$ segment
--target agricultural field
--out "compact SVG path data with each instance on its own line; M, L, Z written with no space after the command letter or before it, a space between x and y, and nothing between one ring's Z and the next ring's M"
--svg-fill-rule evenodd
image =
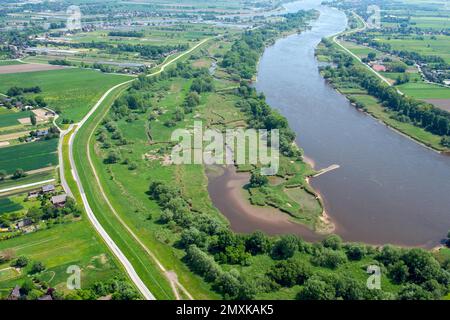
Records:
M18 167L26 171L34 170L46 167L57 165L58 161L57 152L58 139L47 140L34 142L3 148L0 148L0 168L4 170L9 174L12 174Z
M65 119L69 121L79 121L105 92L110 88L115 85L128 80L130 76L104 74L98 71L73 68L69 69L31 72L32 73L4 74L0 75L0 93L6 93L8 89L14 86L25 87L30 87L38 84L42 92L34 95L42 96L51 108L60 110L61 114L59 121Z

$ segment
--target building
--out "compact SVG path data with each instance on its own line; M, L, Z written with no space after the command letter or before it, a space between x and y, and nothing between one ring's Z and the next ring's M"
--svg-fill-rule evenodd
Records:
M39 194L39 191L30 191L28 194L28 199L36 198Z
M387 70L387 69L384 65L376 64L375 64L372 66L373 70L374 70L378 72L386 72Z
M20 291L20 286L18 285L16 285L8 297L8 300L16 300L20 299L21 296Z
M32 224L33 222L32 220L28 218L25 218L16 222L16 228L19 229L23 228Z
M46 185L42 187L42 192L45 193L54 192L55 190L55 186L51 184L47 185Z
M67 200L67 194L60 194L62 195L53 196L51 199L52 204L55 206L60 207L64 207L65 204Z
M42 130L37 130L36 132L36 136L38 137L42 137L48 135L49 131L48 129L44 129Z

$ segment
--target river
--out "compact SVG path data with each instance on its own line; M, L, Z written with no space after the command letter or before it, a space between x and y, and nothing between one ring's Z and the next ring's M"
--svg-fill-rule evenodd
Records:
M393 244L431 248L439 243L450 228L450 157L442 155L425 148L388 128L383 124L354 108L347 100L328 85L318 72L319 64L314 56L315 49L321 39L343 31L347 24L345 14L333 8L321 6L319 0L305 0L284 5L290 12L313 8L320 11L320 17L313 23L310 30L278 40L274 45L266 49L261 59L258 70L257 90L264 93L268 103L288 118L291 127L298 135L297 142L304 150L306 156L314 162L316 169L338 164L340 168L311 180L312 185L324 199L326 211L336 225L336 233L348 241L358 241L374 244ZM232 201L236 194L236 186L243 182L235 182L244 178L228 171L222 178L210 179L209 192L214 203L230 221L235 231L248 232L258 229L272 233L296 233L311 241L318 237L304 228L279 223L273 224L245 208L241 208ZM227 200L226 193L234 195Z

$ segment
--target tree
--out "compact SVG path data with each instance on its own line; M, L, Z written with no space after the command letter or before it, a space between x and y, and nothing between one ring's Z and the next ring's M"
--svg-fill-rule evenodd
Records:
M303 287L298 294L297 297L298 300L331 300L335 298L335 288L331 285L317 278L313 277L306 281Z
M28 265L29 261L29 259L25 256L21 256L17 258L12 264L13 267L22 268L26 267Z
M15 258L16 253L15 252L13 249L5 249L5 250L0 252L0 264L4 264L2 263L8 262Z
M403 261L399 261L389 267L389 275L393 281L394 280L397 283L403 283L408 280L409 275L408 268Z
M334 250L340 250L342 246L342 239L337 235L329 235L329 236L325 238L322 242L323 246Z
M37 123L36 117L34 113L31 113L30 116L30 121L33 126L35 126Z
M39 273L45 270L45 267L43 263L39 261L35 261L37 262L34 262L30 271L31 274L34 274Z
M364 245L360 244L350 244L345 247L345 248L347 256L350 260L360 260L366 255L367 251L366 247Z
M19 168L17 169L16 169L12 176L12 179L18 179L26 176L26 174L23 169Z
M113 151L110 151L108 155L104 162L108 164L112 164L116 163L120 160L120 156L117 152Z
M215 283L215 287L217 291L221 292L224 295L225 299L236 299L239 295L239 293L241 289L241 284L239 280L235 275L230 272L222 272L224 273L220 274Z
M272 255L274 258L281 259L286 259L292 257L294 254L298 249L298 239L296 236L292 235L284 235L276 242L272 250Z
M268 179L267 176L262 175L258 172L254 171L251 174L250 182L250 186L254 188L263 186L267 184L268 183Z
M268 274L274 281L283 286L291 287L296 284L301 285L313 274L311 268L302 261L296 260L291 258L291 259L281 261L276 264L269 270Z
M245 242L246 250L250 252L253 255L262 254L267 253L270 249L270 241L268 237L264 233L260 231L256 231L249 236L248 237Z
M420 286L415 284L408 284L404 286L403 286L399 292L398 295L398 299L401 300L432 300L433 298L432 294L424 289Z
M368 52L367 58L369 61L373 61L376 57L376 53L374 52L370 52L369 54Z
M326 248L325 249L318 251L314 257L312 257L311 262L316 265L318 266L325 267L333 269L335 269L342 264L346 262L347 262L347 258L345 254L341 251L336 251Z

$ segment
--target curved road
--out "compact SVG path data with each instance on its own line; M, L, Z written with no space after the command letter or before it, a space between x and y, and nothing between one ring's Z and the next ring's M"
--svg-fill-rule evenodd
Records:
M81 194L82 201L89 219L92 224L98 233L104 240L110 249L123 265L130 278L147 301L156 299L143 282L127 258L109 235L102 226L96 217L90 206L80 179L78 173L73 156L73 142L77 133L108 96L111 92L119 87L137 80L132 78L109 89L97 102L81 121L77 124L75 129L69 140L69 157L72 170L72 174ZM167 66L172 64L184 56L190 53L212 38L208 38L203 40L193 47L175 58L162 64L159 70L146 76L154 76L163 72ZM144 248L161 268L165 270L150 250L144 246ZM187 291L177 280L172 280L171 284L175 283L177 285L191 298L192 298ZM97 175L90 159L89 160L90 164L98 183L101 188ZM104 197L110 207L112 208L102 188L101 190L102 196ZM128 231L129 227L121 220L119 220ZM62 150L59 150L59 152L62 158ZM135 237L134 233L130 233ZM112 207L114 214L115 210ZM175 295L179 298L178 294ZM141 245L143 244L139 241Z

